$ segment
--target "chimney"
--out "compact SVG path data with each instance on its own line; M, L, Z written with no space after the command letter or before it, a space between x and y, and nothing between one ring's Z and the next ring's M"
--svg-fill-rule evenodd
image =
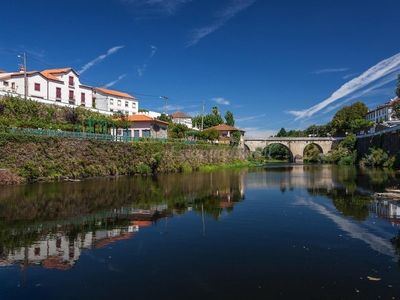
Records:
M24 68L20 68L20 72L24 72L25 71Z

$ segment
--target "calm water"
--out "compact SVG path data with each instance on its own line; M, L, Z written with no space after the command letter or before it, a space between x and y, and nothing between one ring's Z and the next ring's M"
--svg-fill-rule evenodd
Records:
M153 177L135 177L60 183L44 183L14 187L0 187L0 299L296 299L400 299L400 267L399 263L400 241L400 203L376 200L370 195L387 187L399 188L400 178L398 173L368 169L361 171L352 167L287 165L272 165L266 168L255 168L207 173L170 174Z

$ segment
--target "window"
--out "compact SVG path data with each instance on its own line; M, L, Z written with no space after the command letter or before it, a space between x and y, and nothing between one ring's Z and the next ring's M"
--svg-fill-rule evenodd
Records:
M125 107L128 108L129 106L129 102L127 101L125 101Z
M122 130L120 129L117 130L117 135L120 136L122 135Z
M3 84L4 86L8 86L10 84L6 81L4 81Z
M69 86L74 86L74 77L73 76L69 76Z
M85 103L85 93L82 92L81 95L81 103Z
M118 100L117 103L118 106L121 106L121 100Z
M70 102L72 100L74 100L74 91L69 91L69 98Z
M139 130L134 130L134 137L137 138L139 137Z
M40 83L35 83L34 86L34 90L36 91L40 91Z
M15 89L15 82L12 82L12 89Z
M114 105L114 99L112 98L110 98L110 105Z
M132 102L132 108L135 109L136 109L136 102Z
M61 99L61 88L57 87L56 90L56 99Z
M150 130L142 130L142 137L150 137Z

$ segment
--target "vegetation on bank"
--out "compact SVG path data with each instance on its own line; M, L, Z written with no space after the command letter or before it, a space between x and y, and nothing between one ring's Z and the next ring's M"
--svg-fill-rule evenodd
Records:
M205 165L229 164L246 160L246 153L237 148L225 147L216 147L208 144L188 145L182 142L137 142L125 143L86 139L74 139L26 135L13 135L2 133L0 137L0 167L29 181L71 178L69 179L122 175L164 173L198 170Z

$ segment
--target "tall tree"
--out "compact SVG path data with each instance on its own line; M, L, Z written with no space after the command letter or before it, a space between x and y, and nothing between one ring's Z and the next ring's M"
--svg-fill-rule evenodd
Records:
M398 74L398 81L396 85L397 89L396 87L395 93L398 98L400 98L400 74Z
M213 106L212 111L213 114L215 115L219 115L219 110L217 106Z
M365 119L365 115L368 111L368 107L362 102L358 101L349 106L345 106L338 111L337 111L332 120L330 124L332 126L332 130L336 132L344 132L348 130L352 130L353 129L352 125L355 120L361 119Z
M233 112L227 111L225 115L225 124L226 124L233 127L235 123L234 117L232 113Z
M283 126L276 136L279 137L286 137L287 133L285 129L284 130Z

